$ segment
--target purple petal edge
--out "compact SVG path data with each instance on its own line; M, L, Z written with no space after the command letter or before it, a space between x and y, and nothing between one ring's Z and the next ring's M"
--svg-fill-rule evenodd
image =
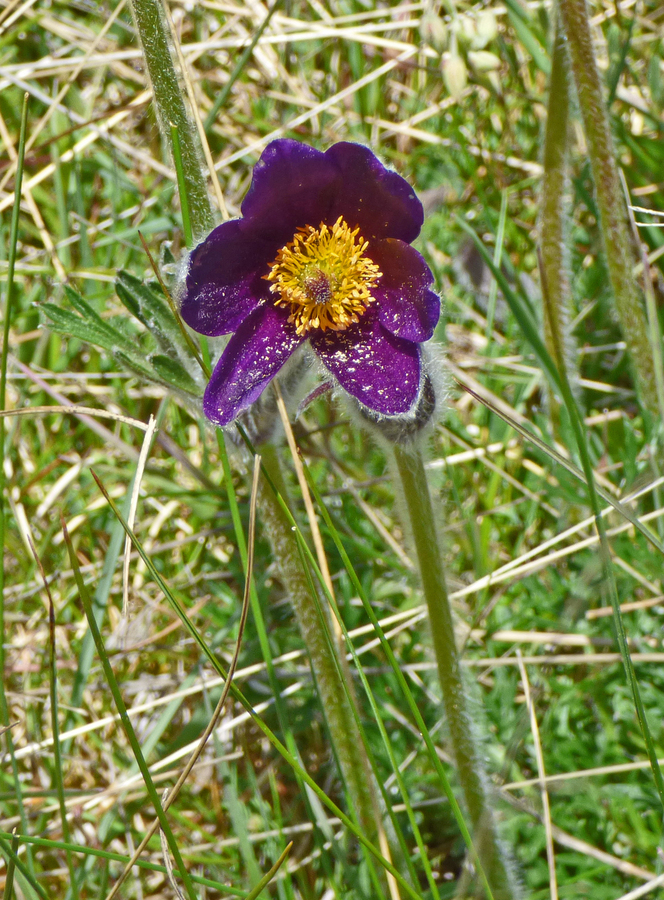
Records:
M209 420L219 426L226 426L243 410L257 400L269 382L273 378L304 339L296 334L294 328L287 323L288 312L268 304L254 311L239 327L231 338L215 368L204 394L203 411Z
M398 415L407 412L416 400L420 385L421 366L420 351L416 343L393 336L381 324L375 315L367 312L361 322L342 332L327 331L310 336L311 345L325 366L345 390L370 409L384 415Z
M383 274L373 291L380 322L394 336L418 343L429 340L432 336L440 315L440 299L433 289L434 278L425 260L415 249L401 241L388 239L371 243L366 253L379 267Z
M197 332L212 336L233 332L249 314L254 311L268 291L268 285L260 278L275 251L274 244L245 236L242 220L233 220L216 227L206 239L192 251L181 298L181 314L184 321Z
M335 164L340 174L339 184L330 218L334 220L341 214L351 227L359 226L361 235L366 239L397 238L409 244L419 235L424 219L423 207L410 184L398 173L387 168L370 149L360 144L348 142L340 142L331 146L324 156Z

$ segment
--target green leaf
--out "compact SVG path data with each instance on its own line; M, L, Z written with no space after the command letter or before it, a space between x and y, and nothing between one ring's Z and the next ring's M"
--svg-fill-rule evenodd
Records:
M121 271L115 285L118 295L127 308L145 325L158 341L162 350L172 357L179 351L186 359L192 355L183 336L182 331L162 293L161 287L154 289L126 271Z
M100 329L95 322L87 322L79 316L67 310L62 309L50 303L43 303L38 306L51 320L50 329L59 333L67 334L112 352L115 345L106 329Z
M107 339L111 342L111 347L123 346L130 352L135 351L135 341L128 335L123 333L107 323L99 315L84 299L80 294L68 285L65 285L65 292L70 302L79 313L84 323L94 325L97 329L98 333L103 333L107 335Z
M195 396L201 396L201 390L194 380L179 362L175 361L171 357L159 354L155 354L150 357L150 361L155 371L161 380L166 382L173 387L186 392Z

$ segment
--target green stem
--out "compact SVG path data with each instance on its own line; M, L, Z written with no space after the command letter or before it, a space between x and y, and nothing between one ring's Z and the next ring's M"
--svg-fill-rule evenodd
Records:
M322 612L307 577L294 532L275 495L268 485L262 485L259 491L259 506L264 527L272 546L274 558L294 609L302 637L305 642L339 765L359 824L371 841L376 833L376 801L372 775L349 695L343 683L340 669L329 640L331 630L328 623L321 620ZM288 496L277 451L271 444L260 447L264 468L282 497Z
M11 759L11 766L22 830L27 833L28 827L11 727L9 707L6 694L5 645L8 641L5 632L5 608L4 604L6 519L5 499L6 477L4 465L5 453L5 419L0 415L0 725L7 729L5 738ZM17 250L21 195L24 166L28 110L28 95L24 94L19 138L14 201L10 229L6 296L4 312L2 349L0 360L0 411L6 410L6 392L10 326L15 289L14 279ZM28 870L34 875L32 853L27 855Z
M179 138L187 196L195 239L199 240L213 228L214 220L206 181L203 171L202 156L196 131L187 110L170 46L172 40L161 0L132 0L133 13L152 89L157 117L163 134L169 138L171 125L176 127Z
M406 448L396 445L393 450L408 517L408 523L418 561L423 591L427 605L431 632L452 749L467 810L473 826L475 846L495 900L515 900L519 893L505 860L505 850L500 844L488 797L487 783L472 726L455 638L452 612L448 597L432 504L422 458L418 448Z
M544 150L544 171L542 183L540 222L541 271L544 320L544 339L547 349L559 368L569 369L571 356L568 352L569 336L568 329L569 321L570 287L568 278L565 225L566 219L565 205L568 186L569 92L566 52L560 23L557 22L553 48ZM560 411L558 399L550 391L552 419L557 423Z
M656 381L647 322L633 270L636 262L629 234L625 201L621 192L607 109L603 97L601 80L595 57L586 0L559 0L559 9L566 36L571 69L575 82L592 171L608 270L618 315L636 375L638 390L643 407L656 418L658 414Z

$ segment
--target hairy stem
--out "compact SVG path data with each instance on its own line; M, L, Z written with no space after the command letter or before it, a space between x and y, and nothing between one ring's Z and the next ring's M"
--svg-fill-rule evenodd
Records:
M633 271L636 261L629 234L625 201L621 191L611 134L608 113L603 97L601 80L594 52L586 0L559 0L559 10L567 41L571 69L576 87L584 128L595 188L608 271L614 295L617 312L636 376L638 391L643 407L656 417L658 413L656 383L652 350L649 343L647 320Z
M429 621L449 732L459 780L473 828L476 849L495 900L515 900L519 895L518 886L514 884L505 858L506 854L498 839L495 821L490 807L486 780L471 722L455 639L452 612L448 597L434 514L422 457L418 449L397 446L393 450L407 512L409 528L416 553L423 590L428 609Z
M569 94L566 51L559 21L557 22L553 48L543 161L544 165L540 211L540 240L544 338L547 349L559 369L570 369L569 337L570 291L565 234L567 193L568 189ZM559 401L551 394L551 411L554 422L559 420Z
M179 137L186 191L195 239L199 240L215 225L206 181L202 166L202 156L197 135L187 109L171 50L171 36L161 0L132 0L132 9L152 89L156 112L162 133L170 144L170 126L176 126Z
M272 546L274 558L294 609L302 637L306 646L339 765L359 824L370 839L376 834L375 813L377 806L372 774L351 704L350 694L345 689L329 637L331 633L329 623L322 621L323 610L312 593L294 533L272 490L264 483L259 492L259 507L264 528ZM287 496L277 450L271 444L265 444L260 448L264 466L282 497Z

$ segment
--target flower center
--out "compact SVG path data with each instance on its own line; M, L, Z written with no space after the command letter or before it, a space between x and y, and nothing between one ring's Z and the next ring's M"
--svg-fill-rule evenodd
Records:
M270 291L278 295L275 301L277 306L290 306L289 322L295 325L298 334L303 335L314 329L341 331L358 322L369 304L373 302L372 290L382 274L377 265L364 254L369 244L358 235L359 227L352 231L344 219L340 217L331 228L322 223L318 228L308 226L298 229L292 241L279 250L265 279L272 282Z

